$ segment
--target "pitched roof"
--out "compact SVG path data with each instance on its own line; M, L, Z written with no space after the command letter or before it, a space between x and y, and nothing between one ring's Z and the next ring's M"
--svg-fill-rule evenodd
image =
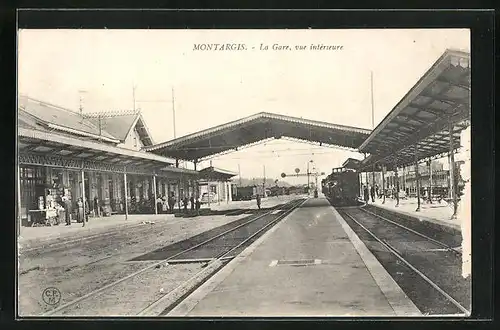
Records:
M129 132L131 127L137 120L138 114L128 114L110 117L106 117L104 113L101 118L101 122L102 128L115 137L121 141L125 140ZM99 125L99 118L92 118L90 119L95 125Z
M78 135L86 135L90 134L96 137L102 136L101 137L117 142L114 136L105 131L99 132L99 128L89 120L84 118L79 114L73 111L48 103L25 96L19 96L19 108L37 119L37 121L47 125L55 130L68 131Z
M99 116L100 118L102 128L121 141L125 141L129 133L135 128L140 136L141 141L145 146L149 146L153 144L151 135L145 124L144 118L140 112L134 110L128 111L111 112L98 112L85 114L97 126L99 126Z

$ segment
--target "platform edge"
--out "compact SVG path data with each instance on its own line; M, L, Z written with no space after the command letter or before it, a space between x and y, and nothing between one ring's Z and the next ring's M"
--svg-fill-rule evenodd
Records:
M255 249L259 246L266 240L287 220L310 198L306 198L300 205L282 219L275 225L244 250L211 278L197 289L183 301L164 316L167 317L180 317L185 316L195 308L197 304L211 292L229 276L235 269L239 265L253 253Z
M365 264L373 278L397 316L422 316L422 313L409 298L376 258L352 229L332 205L331 209L337 220L343 228L354 247Z

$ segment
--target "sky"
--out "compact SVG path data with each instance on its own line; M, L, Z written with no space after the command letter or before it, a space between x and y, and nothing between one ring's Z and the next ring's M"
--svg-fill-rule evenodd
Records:
M470 35L467 29L359 30L20 30L18 44L18 91L23 94L75 110L79 109L80 99L85 112L132 109L134 105L134 85L136 105L142 112L155 144L174 138L172 105L175 105L176 136L179 137L263 111L350 126L372 129L370 72L373 72L373 101L375 126L383 119L447 48L470 51ZM292 173L299 167L304 174L308 163L317 170L328 174L348 157L363 158L359 153L281 140L277 140L211 159L213 165L237 172L247 178L262 177L265 171L266 177L278 178L281 173ZM226 43L245 44L247 51L194 51L194 43ZM341 45L343 49L331 50L309 50L310 44ZM291 46L291 50L272 50L274 44ZM287 178L290 183L305 183L305 178ZM296 45L309 46L304 50L295 50ZM268 50L260 50L261 44L270 46ZM202 162L198 168L208 166L209 162Z

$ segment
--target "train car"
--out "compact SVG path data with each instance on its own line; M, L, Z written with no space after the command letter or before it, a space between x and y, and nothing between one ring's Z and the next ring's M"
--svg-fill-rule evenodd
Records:
M329 199L333 206L355 206L359 205L358 199L360 190L358 174L353 170L342 167L340 168L334 168L331 174L327 178L322 181L322 190L326 197Z
M254 194L254 186L249 186L239 187L233 186L232 193L232 200L236 201L251 200Z

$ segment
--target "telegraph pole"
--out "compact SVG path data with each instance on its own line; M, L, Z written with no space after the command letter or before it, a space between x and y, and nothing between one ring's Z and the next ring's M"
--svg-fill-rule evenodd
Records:
M371 100L372 118L372 129L374 129L375 128L374 123L374 104L373 87L373 71L370 71L371 90Z
M173 126L174 140L176 137L176 125L175 108L175 100L174 93L174 89L172 86L172 102L173 120Z
M265 197L265 188L266 176L265 169L265 165L263 165L263 197Z
M136 86L137 85L133 84L133 91L132 95L133 99L133 109L135 112L136 108L136 101L135 94Z
M101 114L99 114L98 119L99 132L99 136L98 141L101 142L102 130L101 118L102 118Z
M79 109L80 115L83 121L84 116L83 111L83 94L87 93L88 92L84 90L80 90L78 91L79 95Z
M238 164L238 168L239 180L239 185L241 188L242 184L241 177L241 173L240 164Z

